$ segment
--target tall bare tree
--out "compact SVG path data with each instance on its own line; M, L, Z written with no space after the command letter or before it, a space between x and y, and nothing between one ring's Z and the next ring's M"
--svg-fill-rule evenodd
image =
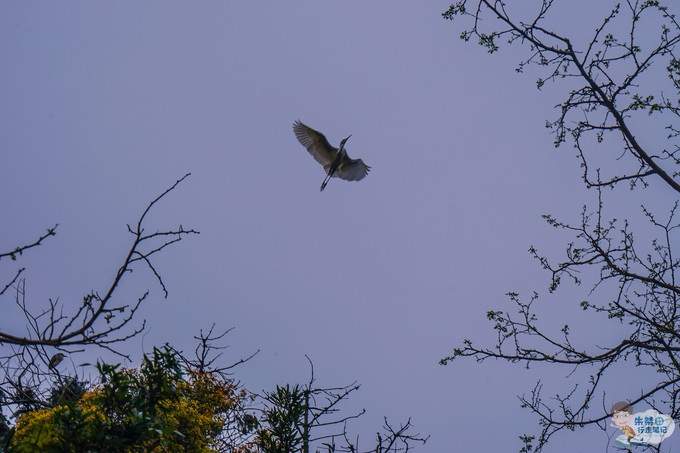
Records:
M638 393L629 395L630 403L650 406L677 419L680 415L680 315L678 304L680 285L676 280L679 263L674 243L678 229L678 198L680 194L680 124L680 60L677 55L680 42L680 24L670 7L656 0L628 0L612 5L586 39L576 26L570 34L559 20L561 8L577 7L572 2L553 0L522 2L507 0L460 0L451 5L442 17L464 24L460 37L466 41L475 40L490 53L496 53L503 45L520 47L525 54L515 69L522 74L532 67L539 72L538 89L552 81L552 88L563 93L556 118L546 124L554 132L555 146L572 143L581 166L583 183L598 194L594 206L583 208L576 222L562 221L552 215L543 216L550 226L573 235L562 258L550 259L531 247L530 253L549 274L549 293L557 292L565 279L577 285L588 283L586 299L576 302L581 309L589 311L621 336L606 347L581 347L567 324L559 331L546 330L541 324L538 292L526 299L515 292L508 293L513 309L488 311L487 315L495 331L496 341L487 347L467 339L441 362L445 364L456 358L497 359L528 366L538 363L584 371L589 378L578 387L550 399L542 395L540 381L520 402L540 420L539 435L522 435L523 451L542 451L552 437L560 431L596 426L605 431L613 406L602 385L616 367L644 368L656 377ZM641 208L650 228L634 232L628 220L607 217L604 188L620 191L622 185L636 191L652 185L667 189L673 200L662 215L645 205ZM641 244L634 233L655 236L648 244ZM581 3L578 14L587 18L589 11ZM604 2L593 2L592 8L601 7Z

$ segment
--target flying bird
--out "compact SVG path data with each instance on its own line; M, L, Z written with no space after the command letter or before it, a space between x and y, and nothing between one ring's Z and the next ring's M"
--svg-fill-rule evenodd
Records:
M314 159L323 166L326 176L321 185L320 190L323 191L331 178L334 177L350 181L358 181L363 179L367 175L371 168L360 159L351 159L347 154L345 146L351 135L346 137L341 140L339 149L331 145L323 134L308 126L298 120L293 125L293 130L296 137Z

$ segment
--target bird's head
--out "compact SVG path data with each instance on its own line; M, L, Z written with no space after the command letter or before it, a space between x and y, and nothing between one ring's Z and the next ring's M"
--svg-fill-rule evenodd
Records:
M340 145L340 149L343 149L346 143L349 139L352 136L350 135L341 140Z

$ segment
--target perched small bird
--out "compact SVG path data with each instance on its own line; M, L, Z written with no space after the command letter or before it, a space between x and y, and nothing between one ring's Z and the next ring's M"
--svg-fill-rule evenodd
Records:
M360 159L351 159L347 154L345 146L351 135L341 140L339 149L332 146L323 134L315 130L298 120L293 125L293 131L298 140L307 150L316 161L321 164L326 172L326 176L319 189L323 191L331 178L334 177L350 181L358 181L363 179L367 175L371 168Z
M48 366L51 370L52 369L56 368L63 360L65 358L65 354L59 352L55 354L51 357Z

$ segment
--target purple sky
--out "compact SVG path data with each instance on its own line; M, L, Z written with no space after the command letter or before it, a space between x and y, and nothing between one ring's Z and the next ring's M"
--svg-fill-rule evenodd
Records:
M187 347L198 330L215 322L222 328L235 327L228 357L235 359L261 347L262 353L237 373L253 391L307 378L305 354L312 356L321 383L336 385L358 380L364 385L350 406L367 408L368 414L354 426L369 435L385 415L400 421L411 415L418 430L433 436L423 451L516 451L518 434L535 430L535 420L520 408L515 395L528 391L539 376L548 377L548 394L566 389L568 370L525 369L501 363L458 362L443 368L436 363L466 336L488 343L494 339L484 315L489 308L506 307L505 291L545 290L548 279L526 253L531 243L556 256L568 238L554 233L539 218L546 211L574 220L581 205L594 199L580 188L578 164L568 146L556 153L544 125L561 93L535 90L535 77L515 74L518 49L492 56L456 38L461 30L439 17L449 2L378 1L210 2L8 2L0 6L0 161L3 214L1 250L32 239L53 223L60 223L58 236L25 258L31 303L42 304L49 296L76 302L85 292L108 285L129 241L125 227L150 199L189 170L194 175L154 213L153 225L196 227L202 234L168 251L156 261L171 291L166 301L150 274L137 272L120 294L130 298L149 286L155 297L143 311L150 324L143 348L168 341ZM374 168L359 184L333 180L322 194L318 189L324 174L292 135L291 124L297 118L324 132L333 145L350 133L349 152ZM577 307L582 290L543 298L545 325L561 326L565 318L582 319ZM603 451L607 438L598 432L562 435L550 452ZM623 370L607 395L617 401L639 392L641 383ZM671 199L667 189L658 186L613 206L638 206L641 199L656 199L663 210ZM580 338L586 344L613 341L617 334L585 322ZM7 315L2 327L21 332L17 318ZM561 17L576 24L575 9ZM140 340L127 346L139 356Z

